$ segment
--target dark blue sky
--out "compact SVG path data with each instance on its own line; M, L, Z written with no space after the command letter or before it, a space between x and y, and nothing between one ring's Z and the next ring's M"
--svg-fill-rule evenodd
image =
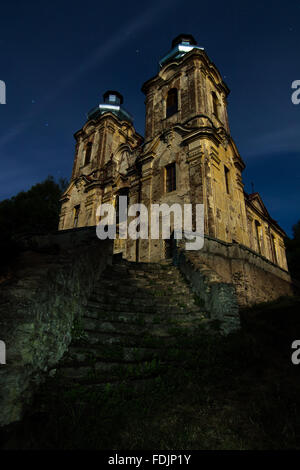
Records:
M51 1L1 2L0 23L0 79L7 83L7 105L0 105L0 201L43 180L50 174L56 177L70 177L74 153L74 132L84 125L86 112L101 101L103 92L109 89L118 89L124 96L124 107L134 116L137 132L144 134L144 96L140 90L143 83L158 72L158 60L170 49L172 39L182 32L193 34L196 39L219 69L231 91L228 109L232 135L247 166L244 172L245 191L251 192L251 181L262 197L271 214L290 235L292 225L300 219L300 105L293 105L291 99L291 82L300 79L299 47L300 43L300 1L225 1L202 2L198 0L176 0L111 2L91 1Z

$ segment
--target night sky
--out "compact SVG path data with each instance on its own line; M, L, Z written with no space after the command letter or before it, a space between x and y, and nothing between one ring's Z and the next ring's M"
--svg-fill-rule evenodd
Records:
M245 190L252 193L251 182L262 197L272 217L291 235L291 226L300 219L300 105L293 105L291 99L293 80L300 80L300 60L299 56L300 34L300 1L213 1L209 2L173 0L135 1L48 1L0 2L0 79L6 82L8 104L0 105L0 156L1 160L0 189L0 200L10 197L51 175L70 178L75 148L73 134L85 124L86 112L102 100L102 94L108 89L118 89L124 96L124 106L134 117L134 124L139 133L144 134L144 96L141 90L142 83L158 72L158 60L168 52L173 38L182 32L192 34L218 68L231 91L228 102L228 111L232 135L246 164L244 175Z

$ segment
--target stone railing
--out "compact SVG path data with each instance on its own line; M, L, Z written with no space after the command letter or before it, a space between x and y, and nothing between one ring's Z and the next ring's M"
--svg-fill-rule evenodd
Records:
M74 321L83 311L88 295L104 269L112 260L112 240L100 241L96 236L95 227L63 231L51 235L31 237L25 241L20 260L12 280L0 283L0 340L4 341L6 346L6 364L0 366L0 427L21 419L26 408L30 404L34 391L47 374L47 370L57 363L67 349L71 341Z
M248 306L263 302L274 300L281 296L293 295L293 291L292 282L289 273L249 248L234 242L229 243L206 236L205 235L204 246L200 251L191 252L198 262L204 264L210 268L213 272L217 273L224 282L233 284L236 290L238 302L240 306Z
M235 288L232 283L226 282L213 270L201 262L197 256L198 252L188 251L179 248L175 256L174 261L187 280L190 282L192 289L200 300L204 303L204 306L210 315L211 320L218 322L220 330L224 335L230 332L240 328L239 308Z

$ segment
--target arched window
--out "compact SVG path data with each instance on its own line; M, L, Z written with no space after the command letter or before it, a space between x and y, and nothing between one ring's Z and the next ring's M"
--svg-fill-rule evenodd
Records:
M212 97L213 111L214 115L218 118L219 118L219 109L218 111L219 102L217 96L215 92L212 92Z
M176 88L171 88L173 89L170 89L167 96L166 105L166 118L170 117L178 111L178 92Z
M87 146L86 147L85 156L85 160L84 165L86 165L90 163L91 157L92 146L92 142L88 142Z

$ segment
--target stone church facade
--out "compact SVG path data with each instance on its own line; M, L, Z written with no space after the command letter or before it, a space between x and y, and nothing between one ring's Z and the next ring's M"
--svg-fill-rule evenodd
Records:
M285 234L276 221L272 219L258 193L248 194L244 191L242 176L245 164L230 134L227 111L227 99L229 91L218 70L202 48L198 47L193 37L189 35L181 35L173 40L171 50L159 63L159 72L141 87L145 95L146 115L145 138L136 132L131 115L123 108L123 97L116 91L105 92L103 103L90 111L87 120L82 129L75 133L76 147L73 169L70 184L62 197L59 230L71 229L76 227L95 226L99 221L96 215L97 206L106 203L113 203L117 208L119 195L128 195L128 204L143 203L150 210L150 204L203 203L205 212L204 226L206 238L224 243L245 247L282 271L288 271L284 243ZM115 239L114 252L123 252L123 257L133 261L159 261L170 256L170 243L166 240L125 240Z

